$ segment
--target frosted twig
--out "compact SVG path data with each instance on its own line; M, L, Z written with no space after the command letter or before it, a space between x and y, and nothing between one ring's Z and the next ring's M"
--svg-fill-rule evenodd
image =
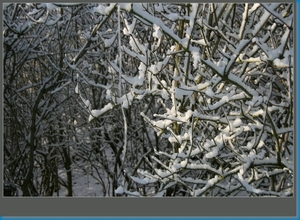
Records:
M119 97L121 98L122 94L122 90L121 92L122 86L121 87L122 79L122 56L121 43L120 18L120 5L118 5L118 35L119 53L119 85L118 83L119 91ZM124 123L124 141L123 150L122 165L120 170L122 171L124 165L127 148L127 122L123 106L122 104L121 107ZM124 182L123 185L124 187Z

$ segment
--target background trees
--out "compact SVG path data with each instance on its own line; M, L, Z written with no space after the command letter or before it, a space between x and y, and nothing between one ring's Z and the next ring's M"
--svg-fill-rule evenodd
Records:
M4 7L4 64L5 132L4 136L5 178L17 184L25 196L44 195L59 195L59 187L65 187L69 196L74 195L72 181L81 173L96 180L101 187L101 196L293 196L293 133L294 129L293 118L293 5L285 3L273 4L106 4L86 4L9 4Z

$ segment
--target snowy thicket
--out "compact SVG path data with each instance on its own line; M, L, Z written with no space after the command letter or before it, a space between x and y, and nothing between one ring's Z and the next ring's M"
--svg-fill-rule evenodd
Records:
M5 4L3 29L4 47L4 156L5 178L17 184L25 195L58 195L59 187L66 187L69 195L73 195L72 189L75 170L80 170L98 181L101 188L98 196L199 196L214 197L237 196L293 196L294 150L294 56L293 33L294 5L287 3L203 4L162 3L104 4L97 3L81 4Z

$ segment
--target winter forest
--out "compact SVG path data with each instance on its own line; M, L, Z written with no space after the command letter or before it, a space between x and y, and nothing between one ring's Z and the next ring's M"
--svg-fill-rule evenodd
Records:
M294 196L294 38L294 3L195 4L185 3L9 3L3 5L3 149L3 191L5 196L74 197L288 197Z

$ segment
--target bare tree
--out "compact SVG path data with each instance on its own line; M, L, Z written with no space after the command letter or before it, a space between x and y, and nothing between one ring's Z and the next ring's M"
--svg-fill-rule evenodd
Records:
M293 196L294 136L294 59L293 23L294 5L289 3L248 3L240 4L188 3L110 3L66 4L38 3L5 4L3 29L4 45L4 172L5 180L15 183L21 190L24 196L60 196L59 191L62 186L67 189L66 196L74 196L73 179L80 174L97 181L101 187L100 196L275 196Z

